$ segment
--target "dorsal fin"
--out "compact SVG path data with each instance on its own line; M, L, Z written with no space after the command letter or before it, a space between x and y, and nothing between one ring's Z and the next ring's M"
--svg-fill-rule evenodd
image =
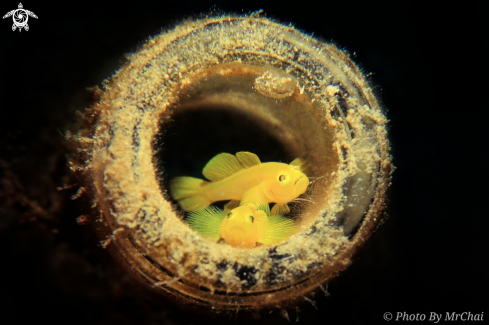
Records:
M289 164L297 168L303 173L307 176L309 171L309 166L306 160L301 158L296 158Z
M257 165L261 164L261 162L257 155L254 154L250 152L239 152L235 154L237 158L240 161L244 168L248 168Z
M239 161L235 156L228 153L220 153L211 159L206 165L203 170L203 175L211 181L218 181L223 179L238 172L244 168Z

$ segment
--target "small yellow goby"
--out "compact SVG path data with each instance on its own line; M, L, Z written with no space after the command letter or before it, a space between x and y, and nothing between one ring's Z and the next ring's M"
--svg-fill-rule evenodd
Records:
M295 222L282 216L278 215L268 217L264 211L257 210L255 206L251 204L244 206L240 206L227 213L213 206L210 206L204 209L199 209L189 213L186 220L191 228L198 232L202 237L218 242L221 238L233 247L252 248L258 243L269 245L274 245L286 240L296 231L296 226Z
M268 215L282 215L290 211L286 203L298 197L306 191L310 181L304 172L306 163L303 159L297 158L289 164L274 162L262 163L255 154L248 152L238 152L235 156L228 153L221 153L212 158L203 169L203 174L210 182L201 179L190 177L176 177L171 181L170 188L172 197L179 202L184 211L190 211L207 207L215 202L231 200L225 208L226 212L240 205L254 204L258 210L264 211ZM271 212L268 203L276 203Z

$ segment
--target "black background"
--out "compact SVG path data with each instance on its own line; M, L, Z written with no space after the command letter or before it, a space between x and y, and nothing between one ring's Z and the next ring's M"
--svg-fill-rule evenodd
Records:
M301 308L300 318L303 324L383 322L384 312L416 314L459 312L484 313L485 322L489 316L488 281L488 155L489 32L489 6L483 2L465 1L452 5L447 2L379 1L281 1L138 1L128 4L117 2L101 4L97 1L47 3L23 1L24 8L33 11L39 18L29 18L30 31L11 32L12 18L0 20L0 163L2 182L0 189L0 317L7 323L26 323L30 321L49 321L53 323L82 324L174 324L229 323L235 316L212 320L169 305L161 306L145 299L117 267L106 258L89 230L74 221L84 211L67 199L73 190L56 192L64 210L54 216L36 214L35 202L55 211L46 190L49 179L59 186L64 182L65 145L59 132L75 122L75 110L88 105L91 98L86 88L100 83L124 62L124 54L136 50L148 37L173 26L184 18L210 11L244 13L264 8L265 14L329 41L354 54L352 59L368 73L390 121L390 137L396 169L389 194L388 219L374 234L352 265L329 285L330 297L316 295L318 310L306 303ZM19 5L13 1L1 1L1 16ZM273 312L271 317L254 322L288 323ZM15 190L24 193L15 197Z

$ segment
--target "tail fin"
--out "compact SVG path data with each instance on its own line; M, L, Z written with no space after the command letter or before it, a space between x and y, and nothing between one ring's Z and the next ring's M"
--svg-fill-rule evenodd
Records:
M192 211L201 208L205 208L209 206L212 202L210 201L202 190L202 186L208 182L201 179L190 177L177 177L171 180L170 186L171 194L174 199L178 201L184 211Z

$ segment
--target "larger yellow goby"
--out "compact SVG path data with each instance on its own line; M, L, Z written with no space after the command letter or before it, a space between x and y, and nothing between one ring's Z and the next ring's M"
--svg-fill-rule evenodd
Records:
M203 174L209 181L191 177L177 177L172 180L170 186L172 197L177 200L185 211L191 211L201 208L205 208L215 202L220 201L232 200L229 204L230 208L242 205L253 204L259 209L270 215L269 203L276 203L272 210L272 214L283 215L289 211L287 203L298 197L306 191L310 181L304 172L305 163L303 159L297 158L289 164L274 162L262 163L255 154L248 152L238 152L235 156L228 153L221 153L212 158L203 169Z

